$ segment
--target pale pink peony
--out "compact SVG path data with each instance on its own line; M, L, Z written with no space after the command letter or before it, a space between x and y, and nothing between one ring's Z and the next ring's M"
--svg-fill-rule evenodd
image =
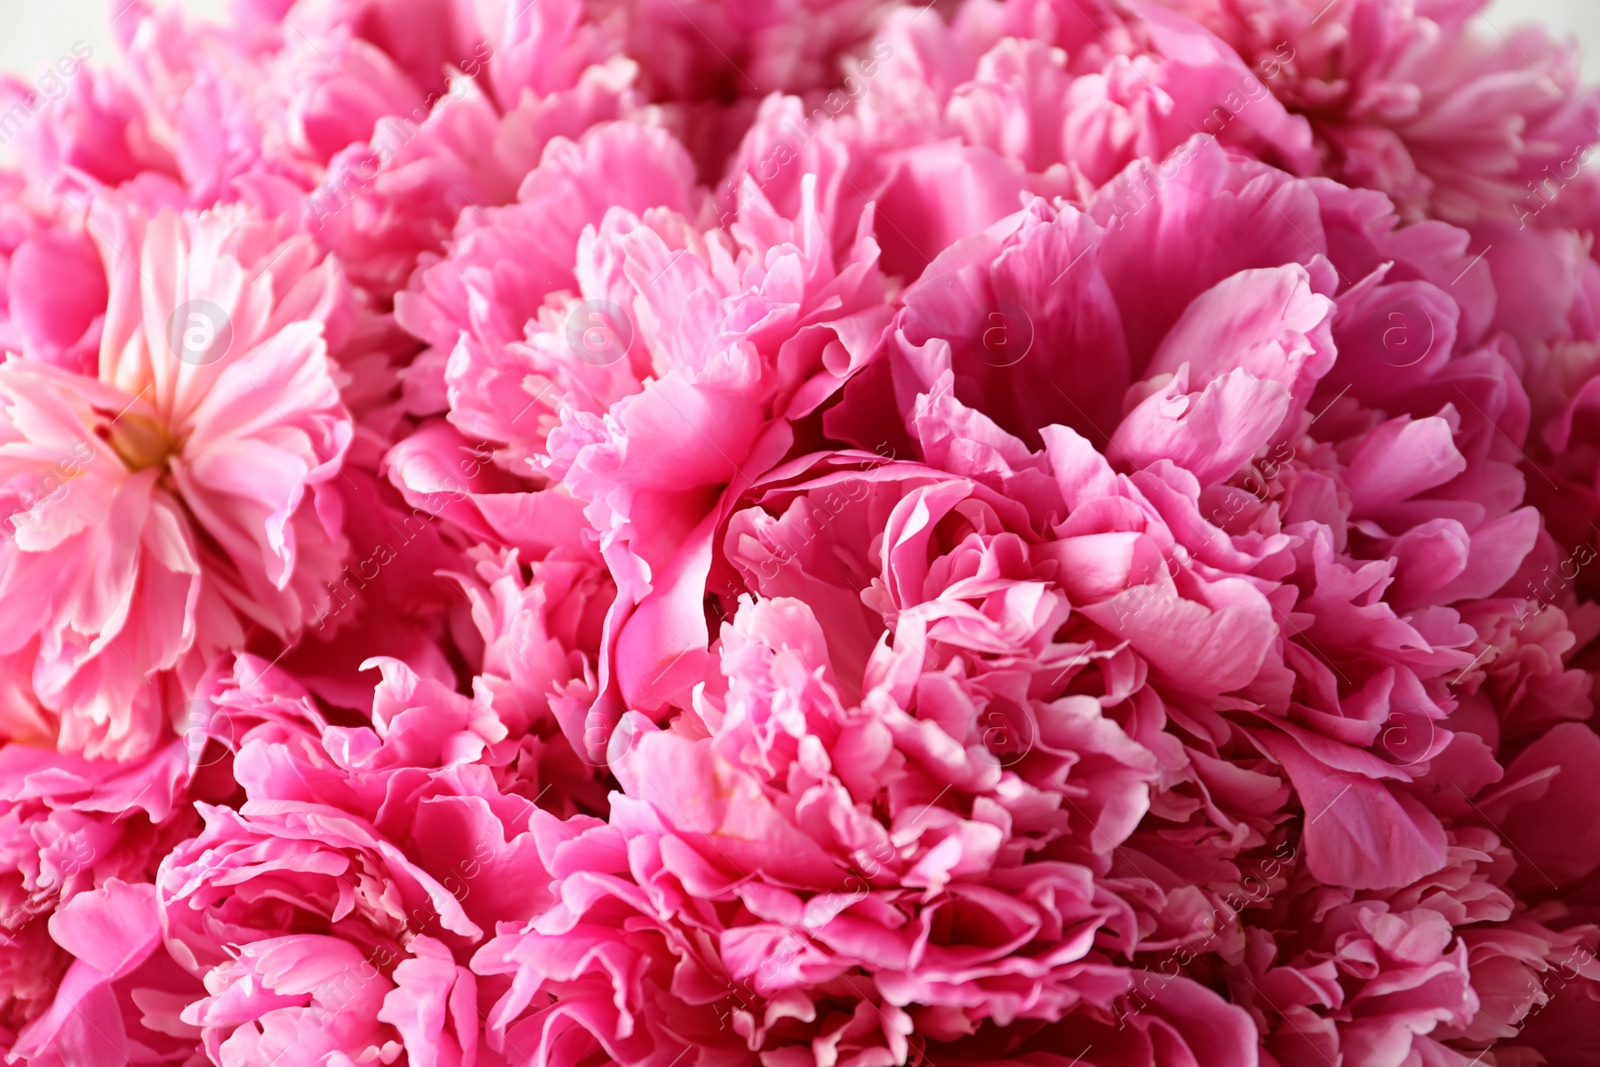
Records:
M1531 27L1502 33L1501 19L1518 16L1510 7L1489 20L1474 18L1482 0L1164 0L1209 26L1259 69L1266 87L1292 111L1308 117L1317 137L1321 171L1349 185L1378 189L1390 196L1408 222L1434 217L1463 225L1514 218L1523 224L1565 225L1593 199L1593 183L1579 173L1600 130L1600 96L1580 85L1576 50ZM1574 183L1582 191L1561 196Z
M55 718L60 748L96 756L131 757L150 751L210 657L260 634L283 643L296 638L325 595L319 583L337 570L343 551L339 498L328 491L352 434L327 355L327 329L339 327L345 296L338 266L321 258L310 242L237 210L153 217L105 204L95 212L111 293L96 376L13 355L0 368L5 417L0 448L9 500L8 537L0 551L0 594L11 604L0 651L34 655L33 688Z

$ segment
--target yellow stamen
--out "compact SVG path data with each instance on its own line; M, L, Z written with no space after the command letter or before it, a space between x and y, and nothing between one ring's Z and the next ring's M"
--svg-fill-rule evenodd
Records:
M162 425L153 419L127 411L114 420L98 425L96 435L108 443L132 472L165 466L174 451L173 443Z

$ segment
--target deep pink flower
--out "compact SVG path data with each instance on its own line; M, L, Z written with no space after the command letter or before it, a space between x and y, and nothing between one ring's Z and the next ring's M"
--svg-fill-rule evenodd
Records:
M1504 37L1465 0L243 0L214 23L136 0L114 20L121 64L75 49L33 79L0 77L0 135L20 165L0 177L0 1042L13 1063L262 1067L1126 1067L1600 1067L1600 747L1592 688L1600 626L1600 185L1581 171L1600 113L1568 49L1531 30Z
M1060 585L1064 547L1040 536L1063 509L1050 465L1031 461L1003 491L975 471L955 473L867 454L812 457L760 480L752 509L735 512L724 539L725 558L760 599L743 598L719 635L721 673L668 732L630 716L608 753L627 796L613 796L610 828L575 826L556 873L560 904L519 933L505 931L476 956L475 971L519 976L492 1014L490 1042L571 1046L574 1063L588 1040L626 1064L665 1044L738 1048L811 1063L816 1040L882 1063L906 1063L907 1035L1001 1055L1012 1019L1056 1021L1075 1013L1109 1027L1134 975L1113 956L1134 951L1141 925L1111 882L1112 855L1147 811L1160 760L1105 711L1100 686L1118 673L1116 644L1065 629L1072 595ZM1027 453L977 416L930 403L919 426L954 464L987 445L994 475ZM1237 1018L1226 1039L1193 1035L1198 1062L1248 1062L1248 1028ZM585 958L638 960L626 968L591 966ZM651 1005L670 994L675 1008L659 1015ZM593 945L567 962L564 946Z
M528 830L530 819L544 818L529 800L497 789L489 763L506 730L484 700L456 695L388 660L372 701L372 727L327 725L308 696L267 669L253 676L243 668L212 697L242 731L232 768L246 795L239 810L200 804L205 829L166 857L157 882L163 935L174 960L205 981L207 995L183 1008L182 1021L203 1031L207 1053L219 1064L245 1064L283 1056L307 1065L341 1053L357 1063L377 1054L391 1062L403 1048L415 1063L469 1062L477 1039L476 987L469 973L451 962L453 953L464 961L498 920L531 915L545 898L545 875Z
M181 1004L199 992L197 981L179 968L161 946L161 931L156 909L155 888L147 882L127 883L112 877L97 889L76 896L53 915L47 926L54 943L75 958L56 988L54 1003L20 1032L11 1057L46 1067L67 1067L77 1063L196 1064L198 1030L179 1019Z
M84 977L70 971L74 956L84 957L81 943L59 936L55 916L81 896L147 882L165 851L194 830L194 816L187 803L190 777L201 761L202 735L171 741L145 757L125 762L94 760L17 743L0 746L0 863L7 871L0 883L0 1034L7 1051L23 1030L23 1047L41 1047L41 1036L60 1026L71 1005L55 1008L50 1021L36 1021L59 1000L58 987L75 996L82 995Z
M1569 925L1558 909L1527 910L1508 893L1505 880L1519 865L1515 853L1490 830L1465 827L1453 833L1446 867L1400 892L1375 895L1333 892L1311 880L1297 879L1294 894L1246 917L1245 949L1225 972L1238 1000L1261 1021L1265 1047L1284 1067L1307 1067L1326 1058L1378 1063L1420 1056L1423 1062L1467 1062L1479 1051L1493 1048L1496 1055L1519 1056L1523 1030L1556 1000L1587 997L1586 986L1600 976L1593 954L1600 932L1593 927L1552 929Z
M724 204L743 203L754 186L782 210L793 211L804 174L816 173L841 184L849 201L875 201L874 221L886 271L910 282L947 247L1014 213L1024 191L1081 203L1136 159L1164 160L1198 133L1300 173L1315 163L1309 129L1260 86L1259 75L1208 30L1156 5L1031 2L962 4L947 22L919 7L894 11L868 50L847 69L842 88L824 96L768 98L729 166L721 190ZM855 217L841 212L835 238L845 236Z

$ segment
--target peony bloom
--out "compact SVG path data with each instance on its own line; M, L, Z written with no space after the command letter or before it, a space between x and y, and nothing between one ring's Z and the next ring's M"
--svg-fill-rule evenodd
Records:
M1286 1067L1343 1058L1360 1062L1391 1062L1412 1055L1447 1063L1467 1062L1477 1053L1518 1056L1523 1032L1571 981L1581 988L1600 975L1593 963L1596 928L1552 929L1546 922L1566 926L1557 908L1530 912L1517 904L1504 883L1518 865L1514 852L1489 829L1464 828L1453 833L1446 868L1394 894L1355 894L1329 890L1302 877L1287 896L1246 916L1245 949L1225 971L1236 1000L1261 1019L1265 1047Z
M64 1013L58 1010L54 1022L40 1020L55 999L57 988L75 982L73 957L88 955L59 931L57 919L71 904L73 916L92 905L72 903L122 885L148 882L160 855L193 830L193 813L187 806L189 781L201 758L196 735L167 743L144 758L123 762L95 760L14 743L0 747L0 859L7 871L0 888L0 1034L8 1051L22 1030L24 1047L61 1024Z
M1057 1021L1072 1013L1108 1027L1133 975L1113 959L1137 943L1140 925L1107 876L1112 854L1146 812L1159 760L1103 709L1116 655L1086 634L1058 638L1071 602L1055 579L1062 557L1041 536L1052 514L1006 497L1046 501L1059 492L1046 467L1024 473L1006 496L972 471L955 473L867 454L818 457L772 472L751 491L759 506L734 512L722 548L750 590L721 628L721 676L668 731L633 718L612 742L611 765L622 784L608 828L575 826L556 873L559 904L518 933L505 930L474 959L478 973L518 976L491 1016L490 1042L566 1049L576 1063L587 1042L622 1063L644 1063L651 1047L742 1047L785 1062L821 1062L822 1046L875 1062L906 1063L908 1037L1003 1055L1011 1019ZM1249 1053L1248 1029L1239 1017L1227 1034L1192 1032L1206 1063L1242 1062ZM618 970L550 956L563 943L590 944L590 958L673 961L672 969ZM957 429L984 432L983 419L944 409ZM921 426L932 434L941 422L931 410ZM662 1015L651 1008L664 996L675 1006Z
M17 609L7 617L0 653L33 657L32 686L52 718L59 747L94 757L134 757L150 751L211 656L259 635L292 642L318 607L322 580L336 571L343 552L339 499L329 491L352 433L327 353L326 329L339 327L345 296L337 264L321 259L310 242L235 210L152 217L106 204L95 212L111 292L96 374L83 374L15 354L0 366L0 459L5 471L8 537L0 551L0 596Z
M1061 510L1069 529L1125 538L1141 551L1099 577L1110 541L1070 569L1095 568L1069 582L1085 612L1148 659L1167 700L1210 703L1235 690L1254 712L1228 727L1214 720L1198 750L1207 761L1225 757L1219 735L1261 748L1314 814L1342 794L1352 819L1317 819L1306 845L1318 876L1342 884L1403 885L1443 860L1443 831L1415 797L1385 785L1420 777L1449 736L1439 724L1455 704L1445 681L1471 663L1472 634L1450 605L1492 593L1514 576L1537 536L1538 516L1501 494L1446 516L1426 501L1435 487L1503 484L1517 477L1502 433L1522 433L1517 394L1503 390L1510 368L1447 294L1446 264L1460 263L1466 239L1444 229L1397 231L1382 202L1229 161L1204 144L1176 174L1132 173L1155 197L1139 214L1118 214L1119 186L1106 187L1084 216L1037 205L1007 224L954 245L909 292L885 382L858 379L833 425L861 441L883 432L878 414L890 402L909 420L944 388L1013 434L1042 435L1055 420L1105 449ZM1392 315L1432 325L1428 349L1416 357L1384 348ZM1353 813L1357 798L1389 812L1387 832L1416 835L1399 851L1358 840L1373 824ZM1384 692L1359 729L1335 724L1353 714L1336 693ZM1228 818L1265 830L1257 796ZM1227 248L1243 217L1262 220L1234 255ZM1034 354L1085 352L1065 373ZM1134 381L1121 413L1105 399L1119 379ZM1029 438L995 450L1016 470ZM1197 598L1209 611L1176 607L1174 595ZM1185 253L1190 241L1210 245L1209 259ZM1268 268L1265 251L1275 240L1284 258ZM1391 374L1363 378L1362 365L1395 368ZM1409 280L1378 263L1406 261Z
M197 1030L178 1018L178 1008L196 992L196 981L180 969L162 947L154 887L147 882L128 883L111 877L101 887L74 897L51 917L47 927L55 946L74 959L56 988L53 1004L20 1032L10 1058L53 1067L94 1062L148 1065L196 1063Z
M874 202L874 226L886 272L910 282L944 249L1016 212L1024 192L1067 199L1078 206L1135 160L1166 160L1197 134L1301 174L1315 163L1309 129L1260 86L1258 74L1204 28L1153 5L1058 2L968 3L955 10L947 23L916 8L892 12L869 49L848 69L841 88L823 97L768 98L727 168L721 191L724 204L742 204L754 186L783 210L792 210L804 174L816 172L841 185L849 200ZM854 216L842 212L835 222L835 239L846 237ZM1124 198L1123 212L1142 205L1138 198Z
M592 715L599 696L596 663L600 655L605 617L614 600L614 588L595 553L572 554L558 550L524 568L514 550L498 554L478 553L473 570L456 577L471 606L472 620L484 646L475 682L505 725L517 755L506 765L501 787L533 798L547 809L570 815L573 810L605 811L607 787L596 779L600 763L591 755L608 741L610 724Z
M702 598L719 498L776 461L792 440L791 423L814 412L875 352L887 320L873 239L863 231L841 252L832 248L821 222L834 191L810 185L797 218L782 217L763 201L753 201L730 229L717 228L686 154L656 131L618 122L597 127L579 147L556 140L523 186L523 202L462 231L451 256L420 273L398 310L403 323L436 344L415 366L419 402L449 403L448 420L469 437L488 439L496 467L523 480L522 487L489 477L447 498L460 523L541 555L582 517L594 529L619 593L608 617L599 686L612 710L599 712L609 730L619 701L658 707L668 693L685 692L705 652L707 624L681 608ZM425 427L426 442L405 442L391 455L392 473L417 501L448 487L462 444ZM627 206L606 207L596 191L616 173L639 176L610 194ZM528 248L509 264L500 259L509 240Z
M470 5L453 0L413 4L302 1L291 5L267 5L266 21L286 42L282 56L293 56L297 38L312 33L324 60L318 65L275 60L288 68L280 105L318 120L322 168L304 202L309 225L322 243L350 265L353 280L385 299L404 288L420 257L438 254L458 224L482 219L484 209L514 202L521 183L552 139L579 137L594 124L622 117L635 109L636 67L578 0L498 0ZM344 49L374 58L353 65L359 79L353 81L336 53ZM306 76L324 92L307 91Z
M1261 82L1292 111L1309 119L1317 138L1321 171L1349 185L1386 192L1408 222L1433 217L1462 225L1514 218L1524 224L1563 225L1559 218L1593 195L1579 171L1600 122L1600 97L1579 84L1576 50L1533 28L1505 34L1473 18L1481 4L1470 0L1166 0L1218 33L1261 73ZM1561 194L1575 182L1583 191L1562 200ZM1546 215L1544 209L1561 200L1561 207Z
M208 1055L217 1063L243 1065L286 1056L285 1062L312 1064L341 1053L356 1063L376 1055L391 1063L402 1050L418 1064L446 1054L470 1060L477 1037L476 985L462 964L496 921L531 914L545 898L545 879L530 825L549 819L527 799L498 790L490 765L501 764L506 730L484 700L457 696L393 660L376 664L384 674L373 695L370 727L328 725L306 693L256 661L217 681L213 698L240 731L232 772L245 792L242 807L199 805L205 829L167 855L157 880L162 932L174 960L205 982L205 994L182 1008L182 1022L201 1030Z
M1596 135L1600 96L1578 87L1572 51L1533 31L1505 37L1462 0L243 0L216 23L136 0L114 20L124 63L87 67L76 50L36 83L0 77L0 135L21 163L0 175L0 1047L11 1064L261 1067L1600 1067L1600 737L1593 714L1600 522L1600 199L1580 166Z

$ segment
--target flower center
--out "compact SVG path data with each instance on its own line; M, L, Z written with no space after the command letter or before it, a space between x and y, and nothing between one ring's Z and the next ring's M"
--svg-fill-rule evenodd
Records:
M109 444L132 473L164 466L174 451L173 443L160 423L151 418L126 411L114 420L98 425L95 430L96 435Z

